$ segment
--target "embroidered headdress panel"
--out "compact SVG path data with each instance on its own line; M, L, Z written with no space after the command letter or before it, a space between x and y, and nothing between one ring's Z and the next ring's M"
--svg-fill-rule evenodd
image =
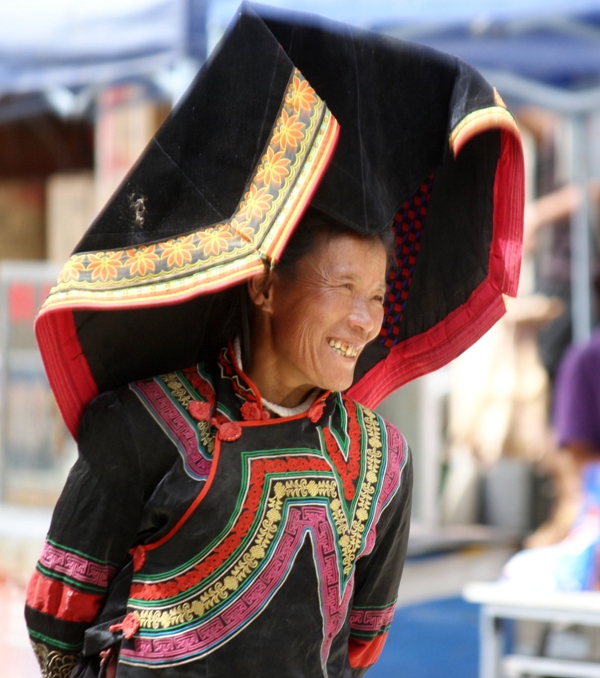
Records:
M382 334L361 353L350 395L369 408L412 378L439 367L468 347L504 313L503 295L516 294L523 220L523 159L518 128L498 94L471 66L429 48L301 14L245 4L182 100L78 246L39 314L36 331L49 379L66 422L74 435L83 410L97 392L182 368L213 355L227 341L236 323L240 284L278 260L308 204L357 233L375 233L393 227L398 265L389 274Z

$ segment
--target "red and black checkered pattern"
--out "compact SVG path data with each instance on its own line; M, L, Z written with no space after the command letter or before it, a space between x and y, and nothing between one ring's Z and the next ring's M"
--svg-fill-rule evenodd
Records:
M409 295L413 273L420 247L421 237L425 222L433 183L433 175L430 175L428 181L421 184L411 198L404 203L395 217L393 226L395 233L397 268L389 272L388 279L388 291L384 308L384 320L380 334L379 341L389 348L393 346L399 341L400 327L406 302Z

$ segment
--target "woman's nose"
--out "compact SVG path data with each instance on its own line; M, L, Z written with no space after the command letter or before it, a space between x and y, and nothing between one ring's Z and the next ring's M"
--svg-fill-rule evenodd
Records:
M350 314L348 319L350 326L361 331L366 335L370 336L374 329L377 321L370 308L367 300L361 297L354 298L354 300Z

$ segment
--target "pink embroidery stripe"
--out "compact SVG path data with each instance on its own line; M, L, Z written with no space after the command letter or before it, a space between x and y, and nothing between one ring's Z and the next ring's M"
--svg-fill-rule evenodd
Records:
M163 429L183 453L185 462L191 474L197 478L207 478L210 472L212 461L204 457L201 452L199 434L196 426L186 419L179 408L153 379L141 381L135 382L133 388L145 405L155 417Z
M378 633L386 629L391 624L394 614L396 604L392 604L384 609L360 609L352 610L350 617L350 622L351 630L357 633L367 633L369 634Z
M157 664L168 662L181 662L191 657L204 655L226 642L230 636L249 624L261 611L282 585L307 533L312 535L313 548L320 574L322 610L324 617L325 636L321 653L324 667L333 640L340 630L344 622L353 590L353 574L342 593L340 589L340 566L335 545L336 539L324 506L304 505L290 508L283 533L274 552L266 565L246 590L234 601L217 615L206 620L194 628L175 635L158 637L135 637L133 649L122 647L120 657L127 662Z
M377 525L381 514L400 486L401 476L406 460L406 441L400 432L393 426L384 420L387 433L387 457L385 473L373 519L365 543L365 548L359 555L367 555L372 552L376 541Z
M383 507L387 505L400 486L400 477L406 461L406 441L400 432L393 426L385 421L387 436L388 461L379 502L377 518Z
M39 561L42 566L54 572L68 577L82 584L106 588L109 584L117 570L115 566L97 563L82 556L53 545L46 541Z

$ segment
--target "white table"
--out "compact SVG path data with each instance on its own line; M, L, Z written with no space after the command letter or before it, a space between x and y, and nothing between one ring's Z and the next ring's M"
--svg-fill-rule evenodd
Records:
M472 582L464 587L463 595L466 600L481 605L480 622L480 678L492 678L528 676L552 676L568 678L600 678L600 663L520 655L503 656L506 620L534 620L549 623L578 624L600 627L600 592L546 593L532 593L509 584Z

